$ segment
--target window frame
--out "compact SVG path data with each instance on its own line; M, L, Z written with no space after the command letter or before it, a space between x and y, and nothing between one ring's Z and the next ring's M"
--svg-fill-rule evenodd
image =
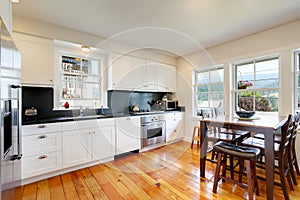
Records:
M280 67L281 69L280 63L281 65L280 59L280 55L281 54L278 53L274 54L258 57L242 60L235 62L231 63L233 73L232 84L233 88L232 89L232 113L235 113L238 106L236 100L236 95L241 92L250 91L256 92L257 91L278 91L278 106L279 106L281 93L280 86L281 77L280 76ZM272 87L256 88L256 82L260 80L259 79L258 80L256 74L257 76L256 64L259 63L266 61L274 60L278 58L278 87ZM246 65L247 64L253 64L254 69L253 76L253 88L243 89L238 89L237 84L238 82L237 77L238 79L237 72L237 67L242 65ZM258 113L263 114L271 113L278 114L279 112L279 107L278 109L277 111L257 111L255 108L255 103L253 106L253 110ZM264 79L267 80L273 80L271 79ZM255 100L255 94L254 96L254 102Z
M300 110L300 99L298 102L298 75L300 75L300 49L296 49L295 51L294 49L292 56L293 54L293 63L294 81L293 85L294 87L294 105L294 110ZM300 90L300 87L299 88Z
M194 70L193 79L193 103L194 107L193 112L194 110L194 116L199 116L199 111L202 109L212 108L211 101L214 98L211 98L212 95L210 94L223 94L223 98L225 94L224 82L225 74L224 64L219 64L221 65L217 65L209 67L199 70ZM207 73L205 72L209 72L209 81L204 84L208 85L208 91L206 92L197 92L197 87L200 85L205 85L203 84L198 84L198 78L197 78L199 73ZM207 93L208 97L208 107L198 107L198 103L197 98L198 100L198 95L202 93ZM214 71L220 70L222 69L223 71L223 78L222 76L223 81L217 82L212 82L211 79L211 73ZM222 91L214 92L211 91L211 87L209 86L213 83L214 84L219 83L223 84L223 89ZM222 106L224 106L224 97L222 100Z

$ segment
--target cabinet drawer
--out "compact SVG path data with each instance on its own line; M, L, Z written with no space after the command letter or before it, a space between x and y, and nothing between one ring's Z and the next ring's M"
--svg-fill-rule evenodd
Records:
M57 132L61 131L61 123L46 123L44 124L27 125L23 125L22 128L22 135L29 135L40 134L44 133Z
M22 139L22 143L23 155L26 156L38 155L38 154L50 152L59 151L61 150L61 131L57 133L39 134L35 135L23 136Z
M56 151L58 152L55 152L43 154L27 157L23 157L22 160L22 179L23 179L43 174L57 170L62 169L62 158L61 151Z
M97 123L99 127L108 126L115 126L115 119L111 118L113 119L97 119Z
M115 124L115 119L111 118L112 119L102 119L84 120L80 121L64 122L62 124L62 129L63 131L70 130L83 129L96 128L106 126L114 126Z
M99 126L99 125L96 119L92 119L94 120L84 120L80 121L64 122L62 124L62 129L63 131L70 130L84 129L95 128Z

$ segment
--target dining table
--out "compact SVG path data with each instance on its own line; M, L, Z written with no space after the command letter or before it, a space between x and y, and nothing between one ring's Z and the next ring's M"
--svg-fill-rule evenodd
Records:
M265 163L267 167L267 170L265 170L266 184L266 195L268 200L272 200L274 195L274 134L280 134L282 127L286 119L286 117L271 116L267 115L265 116L255 116L249 119L243 118L239 118L232 116L227 116L216 118L205 118L200 120L200 177L205 179L205 172L206 156L208 148L208 139L207 137L208 127L224 128L228 129L237 130L249 131L253 134L258 133L264 133L265 151Z

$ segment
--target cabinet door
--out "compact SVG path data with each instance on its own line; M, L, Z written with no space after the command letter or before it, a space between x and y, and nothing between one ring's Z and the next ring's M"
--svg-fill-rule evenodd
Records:
M22 75L21 79L22 83L29 84L41 84L52 85L53 83L53 40L37 37L26 35L24 34L14 33L13 36L16 44L22 56Z
M106 126L108 127L103 127L95 128L92 133L92 161L97 160L101 161L101 159L112 157L115 155L115 126Z
M175 113L174 120L175 132L176 132L174 140L178 140L183 138L184 136L184 113Z
M91 131L89 130L83 129L85 130L77 130L63 131L62 135L63 141L63 166L64 168L86 163L91 161L91 152L90 154L91 147Z
M146 68L146 61L143 59L137 58L133 58L134 68L134 73L132 78L134 78L134 89L137 90L145 90L145 86Z
M133 87L134 82L133 75L133 57L129 56L113 54L111 63L110 67L112 68L108 71L110 71L111 81L111 85L112 89L118 89L122 90L123 89L127 90L131 90L135 87Z
M168 92L175 92L176 90L176 68L173 66L168 65L164 64L159 64L158 67L157 71L157 75L158 81L157 79L158 85L158 89L159 91Z
M140 119L139 117L127 117L125 118L117 118L116 121L116 154L120 154L131 151L135 150L140 149L141 140Z
M151 61L146 61L146 66L145 71L146 77L145 75L144 89L150 91L157 91L158 87L157 88L157 84L158 78L157 80L158 73L157 69L158 65L158 63Z

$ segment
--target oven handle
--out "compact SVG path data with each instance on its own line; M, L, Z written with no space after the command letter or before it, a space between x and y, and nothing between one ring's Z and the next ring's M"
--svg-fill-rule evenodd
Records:
M151 122L143 124L142 123L143 128L145 126L150 126L154 124L156 125L157 124L165 124L165 121L154 121L156 122Z

